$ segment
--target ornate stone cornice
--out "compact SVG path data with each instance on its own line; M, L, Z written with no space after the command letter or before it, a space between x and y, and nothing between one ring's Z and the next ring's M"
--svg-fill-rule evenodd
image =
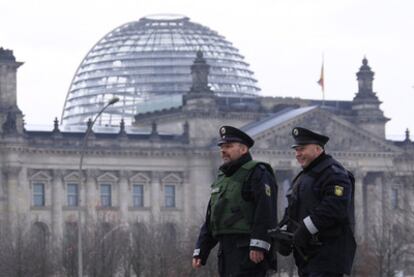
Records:
M182 147L156 147L158 148L146 147L134 148L116 149L118 148L108 149L85 149L85 156L127 156L156 157L183 157L189 154L197 155L202 156L208 156L210 151L206 151L201 147L195 151L193 147L189 148L180 146ZM25 153L32 154L42 154L65 155L79 155L80 157L81 151L77 148L59 149L53 148L49 148L41 147L43 148L29 147L10 147L6 146L1 148L4 151L8 151L15 152L21 154Z
M173 149L169 148L153 149L149 148L135 149L109 149L111 150L103 149L95 149L85 150L86 156L125 156L129 157L133 156L150 157L184 157L188 155L192 155L204 157L211 157L215 151L208 147L194 147L190 148L177 148ZM42 148L20 147L10 147L12 148L7 148L7 150L19 153L46 154L67 155L80 155L81 151L78 149L52 149ZM399 156L401 152L359 152L337 151L328 151L336 157L374 158L394 158ZM264 149L252 149L252 153L265 155L286 156L294 156L294 150Z
M96 157L102 156L127 157L144 157L165 158L186 157L189 155L199 157L210 158L217 154L211 147L195 147L191 146L187 147L183 146L181 147L166 147L158 148L146 147L119 149L85 149L85 156ZM79 155L80 157L81 151L77 148L59 149L55 148L14 146L3 145L1 148L2 152L15 152L19 154L43 154L73 156ZM329 153L336 157L353 158L389 158L393 159L400 156L401 152L354 152L329 150ZM289 149L267 149L253 148L252 153L259 155L267 155L279 157L294 157L294 151Z
M329 151L328 154L330 154L335 157L339 157L362 158L393 158L397 157L400 153L390 152L357 152L335 151ZM293 158L294 158L295 152L292 150L267 149L266 149L252 149L251 151L253 155L263 155L280 156L289 156Z
M214 120L216 119L220 120L227 119L244 119L249 120L256 119L264 115L263 113L257 112L251 112L247 113L244 111L226 111L210 112L190 111L174 110L170 112L167 111L158 113L154 113L152 116L150 115L139 117L141 116L136 117L138 125L145 124L151 124L154 120L154 119L158 122L173 122L179 120L185 121L189 119L199 118L204 119Z

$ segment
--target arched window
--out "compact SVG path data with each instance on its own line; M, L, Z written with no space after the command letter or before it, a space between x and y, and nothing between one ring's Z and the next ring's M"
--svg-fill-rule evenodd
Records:
M162 225L162 229L163 235L166 239L166 241L175 242L177 238L177 229L174 223L172 223L168 222L170 223L165 223Z
M131 231L134 237L144 237L148 234L148 230L144 223L138 222L134 224L133 225Z
M42 249L46 248L49 238L49 229L47 225L45 223L41 222L35 222L32 226L30 231L33 244L35 244L38 249Z
M78 243L78 227L77 222L66 222L65 225L63 241L63 245L62 264L69 277L70 276L76 276L77 265Z

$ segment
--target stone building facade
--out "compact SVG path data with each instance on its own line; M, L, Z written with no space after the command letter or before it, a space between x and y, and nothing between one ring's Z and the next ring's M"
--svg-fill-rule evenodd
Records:
M220 163L216 141L219 125L232 125L241 127L257 141L252 151L254 158L270 163L275 170L279 185L279 200L281 212L285 203L284 195L291 179L299 170L290 146L292 142L290 133L293 126L304 126L329 135L331 139L326 150L355 174L356 231L360 241L364 240L372 225L388 224L390 218L394 218L394 211L412 211L414 195L414 144L410 139L408 129L405 141L393 141L385 139L385 125L388 120L380 108L381 103L373 90L373 73L365 57L357 74L358 91L352 101L321 101L274 97L253 97L246 100L214 96L208 85L208 66L200 51L197 55L192 68L193 86L185 97L183 107L136 115L133 127L127 129L121 120L119 127L93 132L88 139L86 147L82 147L85 131L62 131L57 119L50 131L25 130L23 120L23 115L16 103L16 82L17 68L23 64L15 60L12 51L1 48L0 53L0 220L14 226L23 221L27 224L40 224L57 239L62 238L67 224L77 222L80 213L86 223L97 219L117 223L171 223L181 230L201 222L209 198L211 182ZM83 151L84 156L83 167L79 170L80 157ZM403 214L409 222L414 217Z

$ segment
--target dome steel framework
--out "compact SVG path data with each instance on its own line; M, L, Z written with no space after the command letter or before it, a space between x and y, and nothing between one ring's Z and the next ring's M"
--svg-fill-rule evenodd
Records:
M240 97L257 95L260 90L249 66L236 48L222 36L206 27L190 21L188 17L162 15L142 18L138 21L127 23L115 29L103 37L88 53L79 66L73 79L66 98L61 121L63 125L76 125L83 124L103 107L108 100L116 96L121 99L118 103L106 110L97 124L107 126L118 125L122 117L127 125L132 123L134 115L139 113L138 106L143 107L148 103L146 110L157 110L156 104L153 108L150 103L163 102L170 102L171 106L180 105L170 101L189 91L191 84L191 77L190 68L196 56L198 49L202 51L210 67L209 84L217 96L235 96ZM163 109L169 103L163 103Z

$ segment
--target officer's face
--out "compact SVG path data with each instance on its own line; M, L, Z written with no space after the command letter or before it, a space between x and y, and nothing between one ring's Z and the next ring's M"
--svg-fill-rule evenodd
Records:
M295 149L296 155L295 155L298 162L301 166L303 168L305 168L323 152L322 148L318 145L314 144L310 144L306 145L303 145L295 147Z
M224 163L225 163L239 159L240 157L248 152L248 148L246 145L236 142L230 142L228 143L224 143L220 145L220 149L221 157Z

